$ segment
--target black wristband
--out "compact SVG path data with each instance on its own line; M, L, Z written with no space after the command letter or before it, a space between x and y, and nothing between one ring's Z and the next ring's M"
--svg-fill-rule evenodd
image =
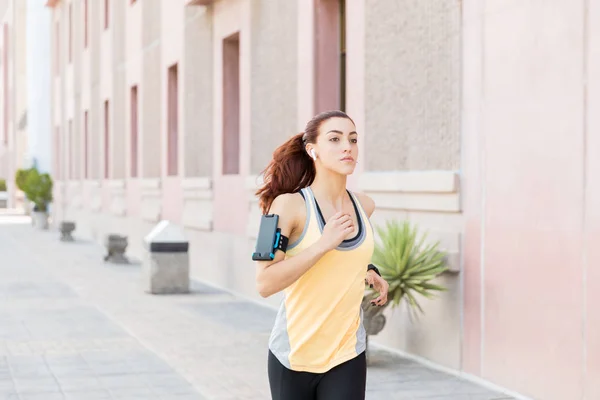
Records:
M276 232L277 236L277 240L274 247L274 251L279 250L286 252L288 244L289 238L281 234L281 230L278 228Z
M377 275L381 276L381 274L375 265L371 264L368 264L368 268L367 271L372 270L374 270Z

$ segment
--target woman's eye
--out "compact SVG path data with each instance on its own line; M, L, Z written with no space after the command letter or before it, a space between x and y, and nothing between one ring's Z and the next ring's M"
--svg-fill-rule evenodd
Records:
M357 143L357 139L351 139L352 144L353 143Z
M334 137L329 140L331 141L336 141L339 139L336 137Z

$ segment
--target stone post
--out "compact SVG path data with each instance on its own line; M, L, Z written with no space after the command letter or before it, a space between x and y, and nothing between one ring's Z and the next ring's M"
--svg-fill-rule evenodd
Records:
M60 230L61 236L60 240L63 241L70 241L68 242L74 241L74 239L72 235L72 233L75 229L76 226L74 222L67 221L63 221L60 225Z
M145 251L143 263L143 275L145 291L154 294L169 294L188 293L190 281L189 274L189 256L188 252L189 244L186 239L182 228L164 219L156 225L153 229L144 239Z

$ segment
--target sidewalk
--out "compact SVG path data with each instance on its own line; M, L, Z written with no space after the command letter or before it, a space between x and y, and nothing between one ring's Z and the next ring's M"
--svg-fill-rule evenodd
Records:
M189 295L155 296L145 294L141 288L139 265L112 265L103 263L104 248L90 242L61 243L56 231L39 232L32 228L27 218L0 214L0 399L41 400L75 399L80 400L102 399L243 400L270 400L266 369L267 342L275 311L196 282ZM489 400L510 398L387 352L373 350L373 363L368 372L368 399Z

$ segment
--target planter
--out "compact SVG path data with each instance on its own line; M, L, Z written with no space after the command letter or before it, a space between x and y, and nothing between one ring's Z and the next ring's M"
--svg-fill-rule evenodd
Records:
M7 208L8 206L8 192L4 191L0 191L0 208Z
M126 236L122 236L114 234L109 234L106 239L105 244L107 250L107 254L103 260L117 264L128 264L129 262L125 255L125 252L128 245L128 240Z
M62 241L74 241L74 238L72 237L72 233L75 229L75 223L73 222L61 222L60 226L61 240Z
M32 214L32 218L33 226L39 229L46 230L47 230L49 225L48 222L48 213L46 212L33 211Z

